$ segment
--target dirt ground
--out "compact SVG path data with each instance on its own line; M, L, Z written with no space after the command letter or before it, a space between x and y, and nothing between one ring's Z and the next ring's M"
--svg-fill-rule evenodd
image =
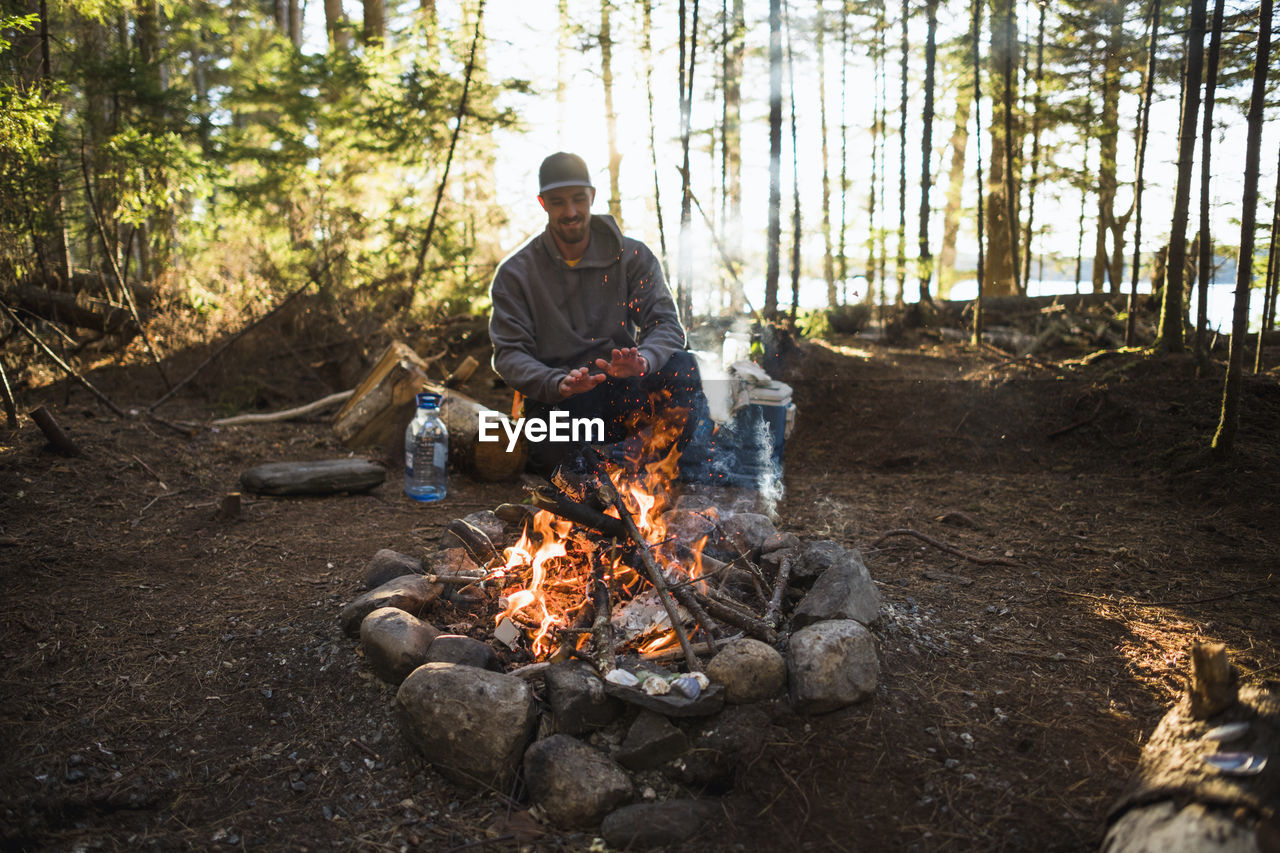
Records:
M846 337L802 344L780 371L795 388L800 420L786 453L786 496L778 508L783 530L861 548L886 604L880 625L881 684L873 700L826 716L796 717L779 702L763 745L720 799L721 813L688 850L1090 850L1099 847L1108 811L1135 765L1141 745L1178 694L1193 640L1224 641L1246 684L1279 678L1276 485L1280 480L1280 389L1275 372L1246 385L1238 455L1227 467L1209 467L1202 454L1217 420L1221 379L1197 378L1190 360L1121 356L1092 363L1025 360L919 338L893 347ZM394 689L374 678L336 624L339 608L358 593L365 562L381 547L415 554L434 548L450 519L522 497L516 484L482 484L454 475L446 502L419 506L403 496L395 478L368 494L310 499L247 498L240 519L217 518L218 500L256 463L344 456L325 419L180 432L140 416L118 420L81 388L60 382L22 389L23 409L47 405L86 455L70 459L50 452L33 424L0 431L0 640L0 846L7 850L586 850L593 838L537 824L515 791L475 793L445 782L404 744L391 715ZM248 406L283 408L346 387L324 371L339 355L303 356L260 343L255 358L264 380L220 366L160 410L171 421L200 422ZM122 405L143 408L158 395L155 370L144 365L95 369L89 377ZM911 528L975 559L954 555L910 536L883 533ZM502 401L481 377L471 391Z

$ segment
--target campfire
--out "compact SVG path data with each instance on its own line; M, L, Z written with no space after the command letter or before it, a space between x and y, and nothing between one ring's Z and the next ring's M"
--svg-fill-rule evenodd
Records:
M346 634L360 638L363 654L380 678L399 686L395 705L405 736L435 767L456 779L506 790L521 777L529 800L550 822L564 826L608 825L629 808L692 809L685 798L627 806L641 790L656 798L654 785L642 785L643 773L661 773L691 795L724 789L777 709L817 714L870 698L879 670L870 626L879 613L879 595L858 552L778 531L767 515L737 510L744 495L720 488L683 489L678 481L677 426L658 426L626 458L590 450L529 491L529 504L506 504L450 522L443 549L425 567L412 557L381 550L365 572L370 590L347 605L339 618ZM470 615L446 634L430 620L452 608ZM614 840L634 837L617 828ZM653 825L649 812L637 825Z

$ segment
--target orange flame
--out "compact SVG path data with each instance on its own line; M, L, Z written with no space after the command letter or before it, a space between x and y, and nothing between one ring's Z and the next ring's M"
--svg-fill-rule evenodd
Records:
M591 578L591 560L585 555L587 539L575 540L573 524L545 511L536 512L515 545L505 550L505 564L493 573L517 588L506 591L506 606L496 620L510 619L527 628L535 658L543 658L551 652L553 633L557 627L565 627L587 599ZM638 529L668 574L699 578L702 574L701 553L705 538L694 545L692 565L684 565L671 548L662 548L669 533L661 516L671 507L670 492L677 478L680 453L676 443L684 427L685 411L677 410L676 417L661 419L639 431L645 442L640 458L631 460L630 471L644 467L640 474L632 474L624 467L610 466L608 474L623 503L635 520ZM618 557L611 560L610 585L615 592L636 589L637 574ZM661 636L644 643L641 652L659 651L677 641L675 631L670 629ZM657 460L640 466L644 458ZM606 514L617 516L612 506Z

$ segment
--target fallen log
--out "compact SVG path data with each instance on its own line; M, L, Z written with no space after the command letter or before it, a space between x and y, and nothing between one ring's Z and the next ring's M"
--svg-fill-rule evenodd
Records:
M308 462L289 462L269 463L244 471L239 480L246 490L259 494L280 496L321 495L364 492L379 485L386 480L386 468L364 460L343 458Z
M1154 849L1167 853L1218 853L1277 850L1280 839L1280 717L1280 695L1253 686L1240 687L1237 699L1207 719L1198 717L1195 698L1202 665L1195 663L1187 694L1164 717L1143 749L1138 768L1118 802L1110 809L1103 853L1145 853Z
M139 331L128 307L104 299L88 296L83 290L78 293L58 291L27 285L16 287L14 303L23 310L46 320L102 333L132 335Z
M499 441L479 441L479 424L482 416L493 421L507 420L505 415L489 409L478 402L429 378L427 370L431 362L445 354L425 360L403 342L392 342L333 419L334 431L342 442L350 447L378 446L386 449L392 458L398 458L403 451L404 431L414 413L416 395L423 391L441 394L441 418L449 432L450 462L456 468L485 481L498 481L512 478L523 469L527 456L527 446L522 435L510 451L504 432L499 428Z

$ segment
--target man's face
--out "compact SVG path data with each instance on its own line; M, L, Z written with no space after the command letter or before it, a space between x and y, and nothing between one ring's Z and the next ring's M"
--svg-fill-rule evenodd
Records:
M540 203L548 216L548 223L553 233L563 244L576 244L581 242L587 237L590 217L590 207L594 198L594 189L584 186L569 186L550 190L539 196Z

